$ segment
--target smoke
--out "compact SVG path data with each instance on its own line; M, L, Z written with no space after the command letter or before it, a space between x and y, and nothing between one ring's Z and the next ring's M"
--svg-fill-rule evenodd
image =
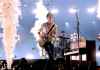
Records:
M98 0L97 12L97 17L100 18L100 0Z
M38 49L40 50L40 56L42 56L42 48L39 47L38 41L39 39L38 32L41 26L41 24L43 24L46 20L46 15L48 12L47 8L43 5L43 0L39 0L36 4L36 9L33 10L33 12L35 15L36 20L34 25L32 29L31 30L31 34L32 32L36 40Z
M2 19L1 21L2 25L1 23L3 30L3 40L2 41L4 46L5 54L7 62L8 68L10 68L12 63L13 55L14 57L13 51L15 47L17 40L18 35L17 34L17 27L19 26L18 22L19 24L19 18L21 15L21 11L20 7L21 5L20 0L3 0L1 1L0 2L0 15Z

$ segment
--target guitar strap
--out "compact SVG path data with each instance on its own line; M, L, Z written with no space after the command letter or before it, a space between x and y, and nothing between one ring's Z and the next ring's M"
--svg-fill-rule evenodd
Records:
M48 35L52 30L55 25L54 23L51 28L49 30L47 34Z
M49 30L48 26L46 22L46 33L45 40L49 41L48 40L48 36L50 32L51 32L55 25L54 23L50 28Z

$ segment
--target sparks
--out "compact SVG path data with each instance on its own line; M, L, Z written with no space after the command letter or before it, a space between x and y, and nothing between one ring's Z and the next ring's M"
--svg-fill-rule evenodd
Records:
M37 42L39 39L38 32L40 28L41 24L43 24L46 20L46 15L48 12L47 8L43 5L43 0L39 0L36 4L36 10L35 8L32 12L32 14L35 14L35 18L37 19L35 22L35 24L31 30L31 34L32 32ZM40 53L41 58L42 56L42 48L40 48L38 42L37 45L38 49L39 47Z
M16 39L17 37L17 28L15 27L18 27L19 23L18 25L19 21L20 20L18 20L21 15L21 11L19 7L20 5L20 1L18 0L3 0L0 2L0 6L1 14L0 14L2 18L1 23L2 21L3 35L3 40L2 41L4 46L5 54L7 62L7 66L9 70L11 67L13 56L14 55L13 52L14 49L17 41Z

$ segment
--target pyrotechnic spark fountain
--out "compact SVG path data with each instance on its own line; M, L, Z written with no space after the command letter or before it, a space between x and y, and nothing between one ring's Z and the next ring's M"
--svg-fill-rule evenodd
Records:
M43 0L39 0L36 4L36 8L33 12L35 15L36 21L32 29L31 30L31 31L36 39L36 43L39 39L38 32L40 28L41 24L43 24L46 20L46 15L48 12L47 8L43 5ZM42 48L40 48L38 43L37 42L37 46L40 51L40 56L42 56Z
M1 1L0 2L0 6L1 14L0 15L2 19L2 23L3 33L3 40L2 40L4 45L5 55L7 62L7 66L10 70L12 62L13 58L13 51L15 47L17 41L16 37L17 39L17 29L19 21L20 20L18 20L21 14L20 5L21 7L20 0L3 0Z

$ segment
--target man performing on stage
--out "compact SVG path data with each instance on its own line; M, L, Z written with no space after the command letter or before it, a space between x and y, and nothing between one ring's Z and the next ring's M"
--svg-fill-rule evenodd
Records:
M54 23L53 19L53 15L50 13L48 13L46 17L47 17L47 22L42 25L41 26L41 27L38 33L40 38L40 39L39 43L40 47L44 48L48 54L50 60L53 60L53 50L54 46L51 42L53 38L55 38L57 30L56 25Z

